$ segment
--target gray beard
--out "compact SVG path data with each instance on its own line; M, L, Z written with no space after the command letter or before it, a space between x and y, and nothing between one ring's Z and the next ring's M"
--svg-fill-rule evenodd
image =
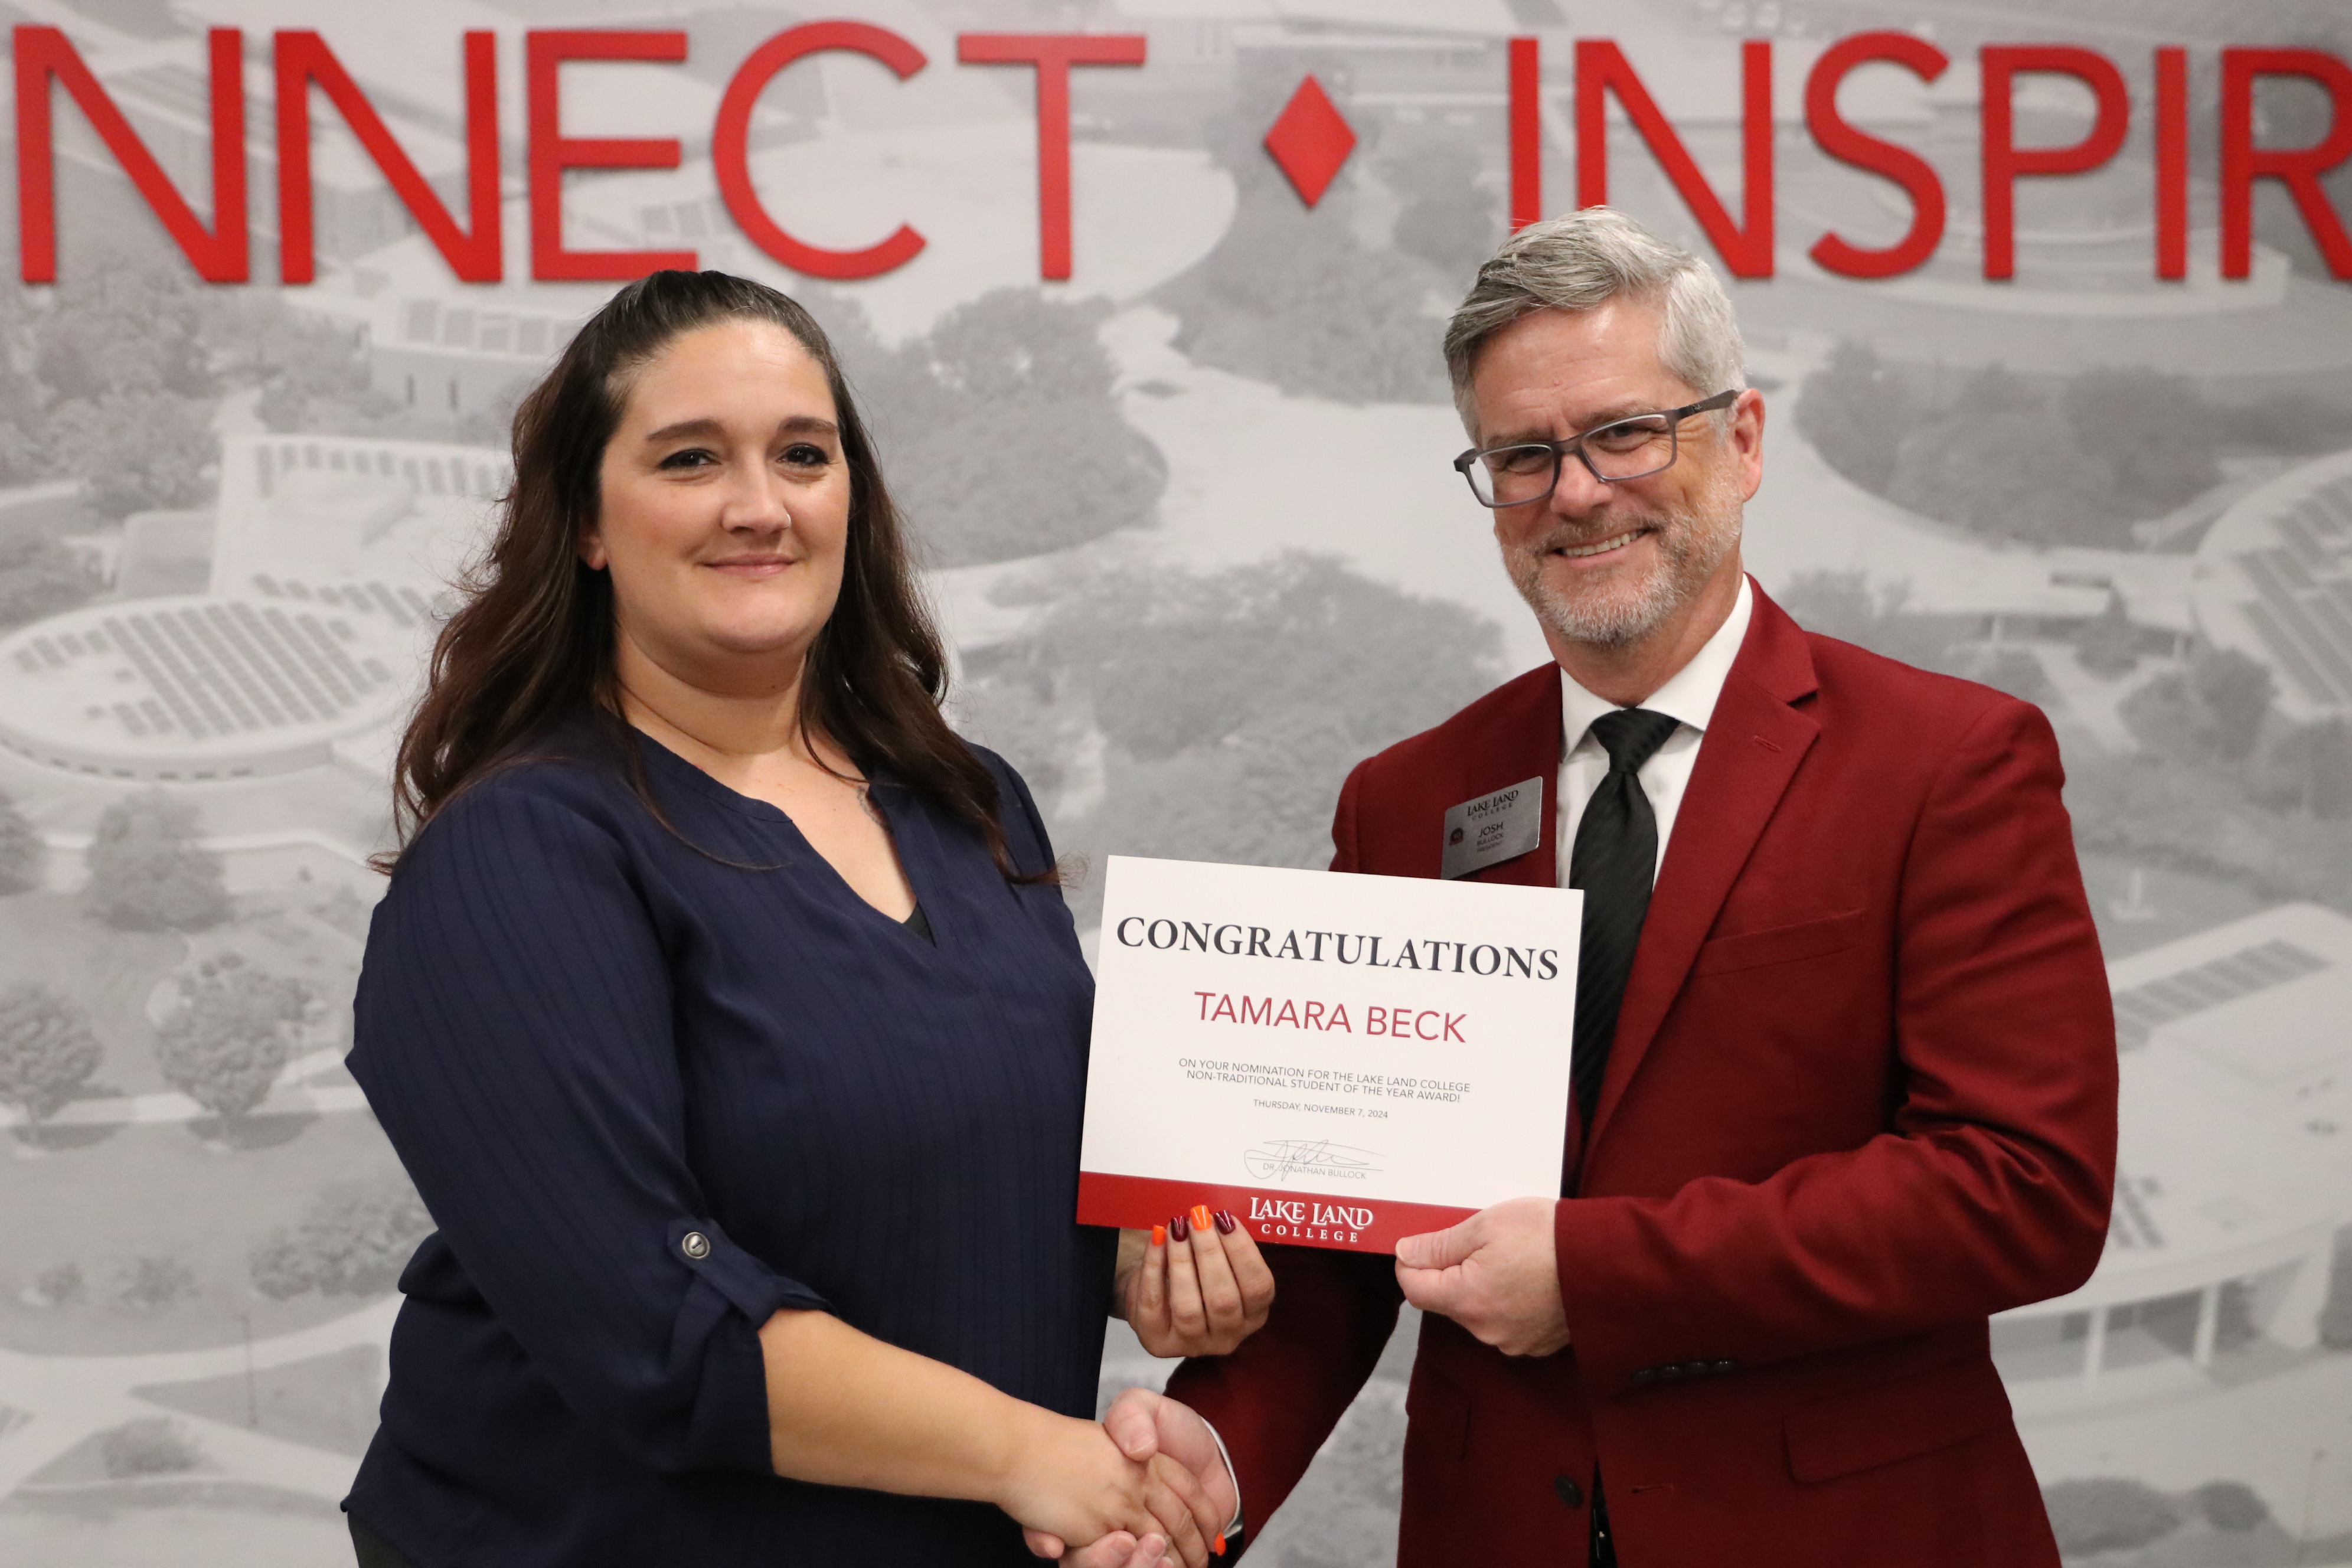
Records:
M1610 649L1625 648L1644 639L1697 595L1740 536L1739 498L1727 486L1725 494L1702 498L1692 510L1654 514L1661 526L1654 535L1663 558L1660 570L1632 588L1571 601L1543 580L1542 565L1549 550L1574 542L1572 531L1559 530L1526 552L1506 551L1506 566L1517 590L1543 626L1566 642ZM1717 517L1706 518L1705 512L1723 509Z

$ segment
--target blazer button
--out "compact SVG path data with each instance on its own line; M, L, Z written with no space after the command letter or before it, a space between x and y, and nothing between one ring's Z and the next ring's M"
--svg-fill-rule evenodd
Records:
M698 1231L690 1231L684 1236L680 1243L681 1250L686 1258L691 1260L699 1261L708 1258L711 1250L711 1246L707 1237Z
M1659 1375L1659 1369L1647 1367L1635 1370L1631 1374L1632 1380L1637 1384L1647 1384L1654 1380Z
M1736 1363L1730 1360L1717 1360L1712 1363L1712 1370L1717 1373L1727 1373L1734 1370Z
M1666 1363L1656 1369L1659 1376L1668 1379L1674 1379L1682 1376L1686 1369L1682 1363Z
M1580 1508L1583 1503L1583 1494L1580 1486L1572 1478L1565 1474L1558 1474L1553 1479L1553 1488L1562 1502L1571 1510Z

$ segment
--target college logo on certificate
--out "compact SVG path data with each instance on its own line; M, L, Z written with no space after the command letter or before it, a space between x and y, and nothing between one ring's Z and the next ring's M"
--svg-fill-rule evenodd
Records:
M1581 894L1567 889L1232 866L1111 856L1108 865L1076 1218L1090 1225L1147 1226L1200 1204L1233 1212L1258 1239L1385 1252L1402 1237L1443 1227L1503 1198L1558 1193L1566 1130Z

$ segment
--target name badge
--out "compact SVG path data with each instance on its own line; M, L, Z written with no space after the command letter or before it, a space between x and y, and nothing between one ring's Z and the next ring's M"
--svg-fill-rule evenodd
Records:
M1442 877L1451 880L1538 848L1540 843L1543 803L1543 779L1540 775L1449 808L1444 816Z

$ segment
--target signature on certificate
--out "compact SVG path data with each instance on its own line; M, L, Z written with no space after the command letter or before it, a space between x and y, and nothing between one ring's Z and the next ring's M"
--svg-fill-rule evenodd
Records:
M1244 1151L1243 1159L1251 1177L1256 1180L1282 1180L1294 1173L1309 1173L1323 1178L1357 1179L1381 1172L1373 1162L1381 1157L1376 1152L1318 1139L1278 1139Z

